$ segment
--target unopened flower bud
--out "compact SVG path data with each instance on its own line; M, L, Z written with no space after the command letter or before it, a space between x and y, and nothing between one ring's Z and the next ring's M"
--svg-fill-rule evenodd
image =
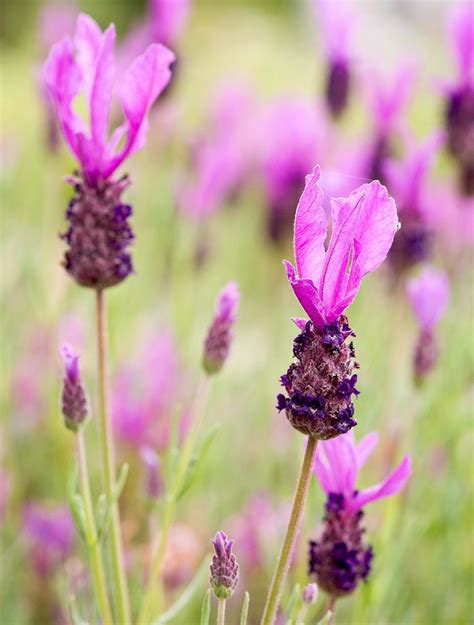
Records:
M303 588L302 595L302 599L305 604L312 604L316 603L318 596L318 585L315 583L309 583Z
M210 584L217 598L222 599L227 599L231 597L238 584L239 578L239 566L234 555L231 550L234 541L229 539L223 531L218 531L212 541L215 550L210 567Z
M240 297L237 284L231 281L218 295L217 303L214 317L205 340L203 362L203 367L207 374L211 375L220 371L229 354L231 344L233 337L232 329L236 319L236 315Z
M88 414L88 402L86 392L80 376L79 367L79 357L70 345L63 344L60 351L65 370L65 374L63 382L62 396L61 400L62 404L62 412L65 418L65 425L69 430L77 431L87 418Z

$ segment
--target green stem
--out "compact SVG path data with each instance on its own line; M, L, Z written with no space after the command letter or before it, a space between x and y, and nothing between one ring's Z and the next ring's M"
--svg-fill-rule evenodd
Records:
M226 600L221 598L219 599L218 600L218 608L217 621L217 625L225 625L225 620Z
M336 598L337 597L333 596L330 599L328 609L329 616L328 623L327 625L333 625L335 621L336 605Z
M83 501L85 520L86 541L88 549L96 596L102 621L104 625L113 625L113 619L107 592L105 575L100 546L97 536L97 531L93 509L85 446L83 433L80 429L76 435L76 445L78 469L80 491Z
M205 375L201 380L198 387L191 412L191 424L183 446L176 474L171 491L168 496L165 507L158 545L153 557L148 583L138 621L138 625L148 625L154 601L156 600L162 566L170 529L174 520L177 499L183 485L194 448L196 438L198 433L204 406L208 391L209 383L209 378Z
M264 610L261 621L261 625L272 625L275 621L281 597L287 577L292 555L294 551L298 534L300 530L306 500L308 492L317 443L317 439L310 436L307 443L302 466L297 484L291 513L283 544L279 556L268 593Z
M304 602L300 609L298 613L295 621L295 625L302 625L304 624L304 620L308 609L308 604Z
M106 320L105 299L103 290L97 290L97 328L98 350L98 377L100 437L100 442L105 493L111 509L110 544L112 573L114 582L117 625L128 625L131 621L130 608L124 562L122 538L118 502L114 500L114 489L116 476L115 457L112 429L107 407L107 341Z

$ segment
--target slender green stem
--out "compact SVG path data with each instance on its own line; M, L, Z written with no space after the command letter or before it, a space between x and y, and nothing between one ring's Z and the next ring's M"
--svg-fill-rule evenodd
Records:
M184 443L174 481L166 502L158 544L154 553L148 583L138 621L138 625L148 625L154 601L156 600L162 566L170 529L173 522L176 508L177 499L182 488L195 445L195 441L198 433L204 406L208 391L209 383L209 376L204 376L199 383L191 413L191 424Z
M100 437L100 442L105 493L108 503L111 507L110 545L111 559L111 566L115 590L115 601L117 621L117 625L128 625L131 621L130 608L124 562L120 520L118 502L113 500L113 496L116 477L115 455L113 437L107 404L107 338L105 300L103 290L97 290L97 329L98 351L98 378Z
M328 623L327 625L333 625L335 621L336 605L336 597L332 596L330 599L328 609L329 616Z
M80 492L82 497L84 509L86 540L92 572L96 596L103 625L113 625L113 619L108 597L106 585L106 581L100 546L97 535L97 531L93 509L84 438L81 428L76 435L76 446Z
M304 602L300 609L298 613L295 621L295 625L302 625L304 624L304 620L308 609L308 603Z
M295 548L297 537L300 531L304 508L309 488L311 475L317 444L317 439L309 436L307 443L302 466L297 484L291 513L283 544L279 556L268 593L264 610L261 621L261 625L272 625L275 621L281 597L286 580L292 556Z
M217 625L225 625L225 620L226 600L221 598L219 599L218 600L218 608L217 621Z

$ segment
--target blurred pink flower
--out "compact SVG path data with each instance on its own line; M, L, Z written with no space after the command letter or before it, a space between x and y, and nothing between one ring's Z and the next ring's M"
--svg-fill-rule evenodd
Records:
M297 207L294 230L294 242L296 270L290 262L284 261L288 279L298 300L319 331L326 325L336 320L352 302L358 291L363 277L381 264L387 255L398 227L397 211L394 201L377 181L359 187L346 198L333 199L331 204L333 225L331 238L326 251L325 244L327 233L327 220L323 207L323 195L319 185L320 171L318 165L306 180L306 185Z
M67 35L69 35L73 32L78 13L75 2L49 2L41 7L38 20L38 32L39 40L43 52L47 52L58 40Z
M344 496L344 509L349 513L355 512L367 504L378 499L396 494L402 489L411 473L411 460L409 456L405 457L398 467L391 472L383 481L374 486L360 490L357 489L357 482L358 472L371 454L378 442L378 435L374 432L367 435L356 445L353 433L350 431L335 438L319 443L316 453L314 471L322 487L327 494L340 495Z
M214 317L208 330L204 345L203 364L205 371L209 374L214 374L220 371L225 362L228 357L233 337L233 327L237 318L237 313L240 301L240 296L237 283L231 281L218 294Z
M11 477L8 471L0 468L0 523L2 523L5 517L6 511L9 503L10 497L12 490L12 482Z
M416 277L409 280L407 284L407 290L412 307L420 326L425 329L433 330L445 312L449 299L449 281L446 273L435 269L431 267L425 267L425 269Z
M118 86L118 96L125 115L125 122L115 130L109 141L108 136L108 121L115 80L114 53L115 41L115 28L113 24L103 33L93 19L83 13L77 18L76 30L73 39L66 37L52 47L44 69L44 78L54 102L63 135L71 150L80 162L84 174L92 186L100 179L107 179L129 155L143 147L146 139L148 110L170 80L171 74L169 67L174 59L173 53L160 44L153 44L140 56L136 58L122 77ZM90 117L90 127L74 112L72 105L80 89L85 93ZM123 140L123 147L118 147Z
M161 43L173 49L189 18L192 4L192 0L150 0L149 5L151 33L154 41Z
M122 441L138 449L144 446L150 446L159 450L165 449L168 443L173 413L173 405L179 396L180 380L180 372L175 341L172 332L167 329L160 334L148 338L131 361L119 369L114 378L112 388L112 417L114 429ZM180 425L184 427L184 419Z
M264 113L262 139L263 144L262 159L263 178L268 218L268 233L272 239L278 241L288 232L294 220L295 208L304 186L305 176L311 169L321 148L321 126L314 105L300 99L285 98L276 102Z
M75 527L68 508L64 506L46 504L39 502L29 502L23 511L23 528L29 554L33 568L38 575L50 577L57 571L72 552L75 539Z

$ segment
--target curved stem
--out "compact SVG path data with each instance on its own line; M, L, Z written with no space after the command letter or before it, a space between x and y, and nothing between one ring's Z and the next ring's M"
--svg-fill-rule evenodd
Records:
M335 621L336 605L336 597L332 596L330 599L328 609L329 617L328 621L328 625L333 625Z
M204 376L201 380L198 387L191 412L191 425L185 440L174 481L166 503L158 545L153 557L148 583L137 625L148 625L153 604L156 599L159 586L159 580L169 533L174 518L177 500L185 480L186 474L192 455L201 420L203 409L208 392L209 380L208 376Z
M217 621L217 625L225 625L225 620L226 600L224 599L218 599L218 608Z
M272 625L275 621L281 597L283 591L292 557L301 525L304 508L308 492L317 443L317 439L309 437L307 443L302 466L297 484L290 518L281 550L268 593L264 610L261 621L261 625Z
M111 557L111 565L116 597L115 597L117 624L128 625L131 621L130 608L124 562L123 549L118 502L114 500L114 490L116 474L114 446L111 425L107 405L107 343L106 316L104 292L97 289L97 328L98 350L98 376L100 439L101 456L104 479L104 488L108 503L111 507L110 545Z
M113 625L113 619L107 592L104 568L100 546L97 536L97 532L90 489L90 482L89 478L83 432L80 428L76 435L76 447L78 468L79 486L84 508L86 540L89 555L93 578L95 591L101 617L104 625Z

